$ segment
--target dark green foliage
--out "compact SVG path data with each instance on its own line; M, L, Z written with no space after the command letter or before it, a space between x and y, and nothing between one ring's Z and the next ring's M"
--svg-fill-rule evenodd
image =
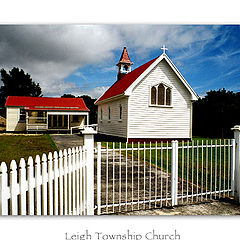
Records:
M37 84L33 81L28 73L26 73L21 69L15 67L7 73L6 69L1 69L0 74L1 72L1 80L3 84L0 88L0 110L2 107L2 111L0 113L2 115L4 115L5 111L4 107L6 100L8 96L30 96L35 97L42 96L42 91L38 82Z
M60 97L62 98L75 98L75 96L71 94L65 94Z
M89 124L93 124L97 123L97 106L93 103L97 100L96 99L92 99L90 96L86 95L81 95L83 96L80 96L81 99L82 97L88 109L90 110L89 115Z
M209 91L205 97L201 98L193 104L193 136L209 137L226 138L233 138L233 133L230 129L235 125L240 124L240 93L234 93L231 91L226 91L223 87L222 91L220 88L218 91Z

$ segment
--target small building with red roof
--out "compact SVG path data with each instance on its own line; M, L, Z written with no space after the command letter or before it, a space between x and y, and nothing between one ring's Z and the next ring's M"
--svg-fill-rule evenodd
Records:
M164 45L163 50L163 54L149 61L135 69L131 71L131 67L133 63L130 59L126 48L124 48L118 64L118 71L117 80L103 95L99 97L95 103L98 107L98 130L101 134L114 136L124 138L130 141L137 141L148 140L154 141L160 139L168 140L173 139L192 139L192 103L198 99L197 95L164 51L168 49L166 49Z
M39 97L11 96L9 96L6 101L5 108L6 106L6 131L36 131L55 130L59 131L64 130L69 130L73 127L82 127L86 124L88 124L88 120L89 110L86 106L84 100L81 98L61 98Z

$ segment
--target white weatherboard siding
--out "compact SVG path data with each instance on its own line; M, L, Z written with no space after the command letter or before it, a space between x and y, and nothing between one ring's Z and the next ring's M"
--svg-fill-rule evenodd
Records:
M116 136L120 137L127 138L127 112L128 106L127 101L127 97L118 100L101 104L98 107L98 129L99 133L103 134ZM120 103L122 106L122 120L119 119L119 113ZM108 110L109 106L111 110L111 120L108 119ZM100 119L101 109L102 107L102 118L103 116L102 122Z
M25 122L19 122L19 116L20 108L16 107L7 107L7 116L6 131L25 131Z
M165 61L163 60L136 86L129 98L128 129L128 138L191 138L191 98L190 93ZM172 107L159 107L150 106L150 90L151 86L161 83L161 82L166 84L172 88Z

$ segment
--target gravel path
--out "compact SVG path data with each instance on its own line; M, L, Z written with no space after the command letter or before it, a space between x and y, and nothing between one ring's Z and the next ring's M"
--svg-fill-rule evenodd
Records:
M183 215L187 216L192 215L216 215L221 216L236 215L240 215L240 204L237 203L233 201L228 201L230 202L223 201L213 200L210 202L201 203L195 204L190 204L183 206L178 206L171 208L165 208L159 209L147 210L128 212L117 214L120 215Z
M59 150L67 149L70 148L80 146L84 145L83 144L83 137L75 134L71 135L65 134L52 134L50 135L57 146Z

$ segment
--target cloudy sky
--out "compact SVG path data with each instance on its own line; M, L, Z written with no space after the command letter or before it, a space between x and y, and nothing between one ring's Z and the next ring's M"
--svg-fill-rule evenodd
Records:
M76 95L88 94L95 98L99 97L103 92L116 81L117 71L116 64L119 60L123 47L126 46L131 60L134 62L133 69L162 54L161 48L164 43L168 48L167 54L199 96L203 96L208 90L217 90L224 87L235 92L240 90L240 29L239 25L140 25L109 25L59 25L0 25L0 67L9 70L15 67L21 68L30 75L35 82L39 82L45 96L60 96L67 92Z

